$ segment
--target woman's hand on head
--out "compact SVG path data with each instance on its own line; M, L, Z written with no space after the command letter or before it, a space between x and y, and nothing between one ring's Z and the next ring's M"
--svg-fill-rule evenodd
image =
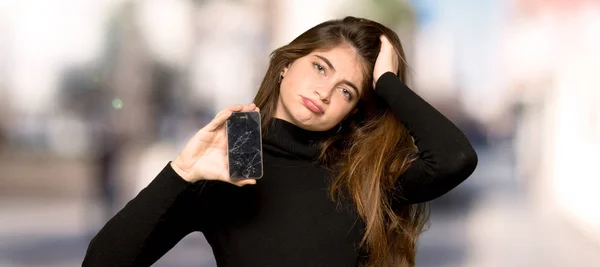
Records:
M256 179L232 180L229 176L228 168L227 145L227 138L225 130L225 122L232 114L232 112L237 112L260 111L253 103L245 106L239 105L231 106L218 112L211 122L201 129L189 140L175 160L171 162L172 168L184 179L189 182L195 182L199 180L221 180L239 186L256 183Z
M399 56L397 52L394 47L389 40L385 35L381 35L380 38L381 44L379 53L374 66L373 77L373 88L375 88L377 81L384 73L388 72L392 72L397 75L399 67Z

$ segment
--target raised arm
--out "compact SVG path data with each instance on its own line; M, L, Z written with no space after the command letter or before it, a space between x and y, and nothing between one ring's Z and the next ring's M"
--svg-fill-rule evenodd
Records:
M441 196L457 186L471 175L475 170L478 160L477 155L464 134L448 119L409 88L392 72L385 72L377 81L375 89L376 93L384 99L395 114L408 129L413 138L418 149L418 157L406 172L398 178L397 188L400 195L395 195L393 199L402 204L408 204L426 202Z
M219 112L211 122L197 132L187 143L175 160L166 166L153 181L108 222L92 240L82 266L150 266L189 233L197 230L202 231L215 220L214 211L219 209L220 201L218 189L210 185L223 182L239 186L256 183L254 179L233 180L229 177L227 169L227 151L224 123L233 112L257 110L254 104L243 106L239 105L229 107Z

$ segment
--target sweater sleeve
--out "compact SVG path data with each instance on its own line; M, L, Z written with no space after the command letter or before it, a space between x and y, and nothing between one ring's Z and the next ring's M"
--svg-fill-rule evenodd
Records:
M199 212L191 199L194 197L194 188L204 181L193 184L184 180L174 171L169 162L149 185L145 188L111 219L103 227L91 241L88 247L82 266L150 266L174 246L189 233L202 228L198 223L196 216Z
M477 155L465 135L448 119L404 84L393 72L387 72L380 77L376 84L376 93L384 99L394 113L407 128L414 139L418 150L418 155L407 171L398 178L395 192L392 197L395 204L412 204L430 201L443 195L460 184L474 172L478 161Z

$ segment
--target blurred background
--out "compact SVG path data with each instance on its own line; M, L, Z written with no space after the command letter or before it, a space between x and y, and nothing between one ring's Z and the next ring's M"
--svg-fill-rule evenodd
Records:
M434 201L430 227L420 240L417 266L600 266L600 176L596 168L600 144L600 1L584 0L375 0L371 1L263 0L53 0L0 0L0 207L0 266L80 266L91 236L168 163L195 131L204 126L218 110L235 103L250 103L266 69L270 52L321 21L351 15L377 20L399 32L411 68L409 86L451 119L466 133L478 151L480 163L472 177L448 194ZM212 252L199 232L187 237L154 266L215 266Z

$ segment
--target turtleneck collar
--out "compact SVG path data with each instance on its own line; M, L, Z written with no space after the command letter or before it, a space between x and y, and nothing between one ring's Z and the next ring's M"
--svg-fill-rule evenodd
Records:
M263 138L263 144L268 149L272 147L279 152L303 158L312 160L317 159L320 151L319 142L334 133L331 131L325 131L319 132L306 130L293 124L293 123L277 118L273 118Z

